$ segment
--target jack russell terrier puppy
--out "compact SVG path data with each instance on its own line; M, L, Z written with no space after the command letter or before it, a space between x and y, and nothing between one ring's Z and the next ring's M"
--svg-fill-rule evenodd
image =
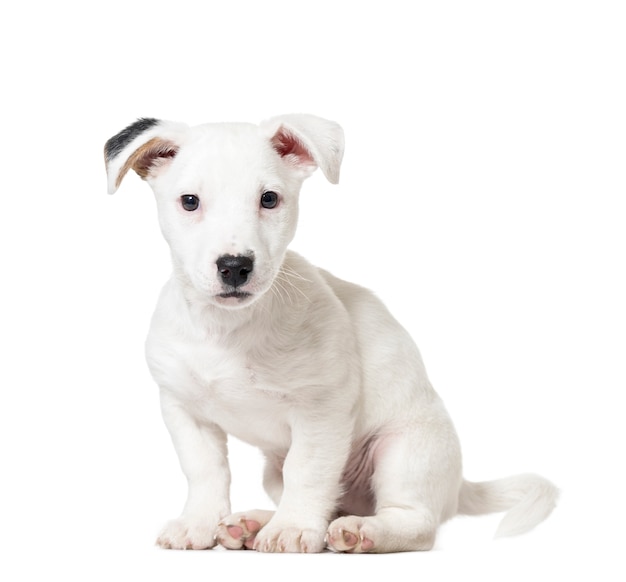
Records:
M287 248L296 230L301 183L318 167L329 181L337 184L344 145L342 129L336 123L311 115L283 115L256 125L239 122L193 126L143 117L107 141L105 151L109 193L114 193L130 169L147 181L155 194L161 230L172 251L173 274L161 292L146 343L147 362L160 391L162 413L188 483L188 496L181 515L164 526L157 543L164 548L205 549L219 544L230 549L249 548L264 552L396 552L432 549L439 524L456 515L506 511L496 535L511 535L527 531L546 518L556 504L557 489L542 477L528 474L482 483L464 481L458 437L443 404L430 384L420 354L408 334L371 292L314 266ZM265 455L264 487L277 507L276 511L258 510L230 513L227 434L258 447Z

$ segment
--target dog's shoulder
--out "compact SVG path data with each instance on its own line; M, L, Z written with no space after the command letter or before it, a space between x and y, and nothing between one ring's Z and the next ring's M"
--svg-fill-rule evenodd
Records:
M327 270L316 266L303 257L292 251L288 251L284 262L286 272L292 272L296 278L313 284L307 292L315 294L318 301L324 299L328 302L330 297L344 308L351 318L357 315L368 315L375 318L382 316L387 317L387 311L380 299L370 289L341 278Z

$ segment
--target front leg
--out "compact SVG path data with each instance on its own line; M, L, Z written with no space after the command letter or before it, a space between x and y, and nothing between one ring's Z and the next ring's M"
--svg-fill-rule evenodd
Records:
M349 418L332 414L325 415L319 411L310 419L301 415L292 422L292 442L283 466L283 492L276 512L267 525L256 535L254 549L264 552L303 552L314 553L323 551L325 534L330 520L336 509L338 499L341 493L340 481L345 463L349 453L352 433L352 422Z
M212 424L201 424L191 416L185 408L166 391L162 389L161 396L162 414L177 453L181 467L188 481L188 495L182 514L177 518L167 523L157 539L157 544L164 548L179 549L207 549L213 547L216 543L214 538L218 523L225 516L230 514L229 490L230 484L230 472L227 460L226 434L217 426Z

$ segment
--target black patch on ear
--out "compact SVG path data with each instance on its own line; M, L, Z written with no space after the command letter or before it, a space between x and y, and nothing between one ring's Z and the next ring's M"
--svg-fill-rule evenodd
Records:
M130 125L108 140L105 145L105 155L107 161L115 157L134 139L147 130L159 123L159 120L154 118L140 118Z

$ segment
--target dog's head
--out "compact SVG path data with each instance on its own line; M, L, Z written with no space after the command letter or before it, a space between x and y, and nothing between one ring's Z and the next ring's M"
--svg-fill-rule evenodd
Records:
M250 304L270 288L280 268L288 245L294 235L297 221L299 191L303 181L319 166L330 182L337 183L343 151L343 132L338 124L310 115L288 115L273 118L257 126L250 124L209 124L192 127L183 124L153 119L140 119L107 141L105 151L109 192L114 193L130 168L150 184L156 196L161 229L171 249L175 271L214 305L233 308Z

